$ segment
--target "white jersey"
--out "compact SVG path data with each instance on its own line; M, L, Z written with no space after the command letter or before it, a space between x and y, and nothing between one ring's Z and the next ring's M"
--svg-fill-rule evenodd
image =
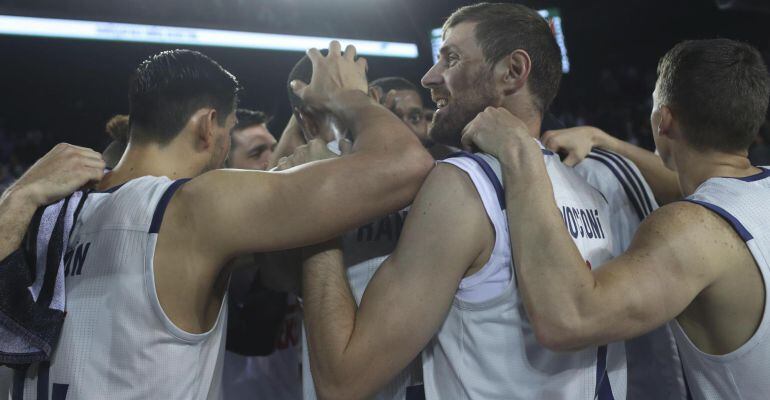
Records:
M445 160L468 174L476 188L495 231L495 243L489 261L476 273L462 281L486 274L485 270L506 266L511 272L508 285L492 298L479 302L466 301L456 296L444 322L436 335L423 351L423 372L427 399L580 399L625 399L625 357L622 343L612 344L609 348L593 346L577 352L552 352L538 343L519 295L512 262L500 167L496 159L487 154L465 154ZM553 153L543 150L545 161L553 186L556 202L569 232L590 267L597 267L612 257L613 248L609 206L600 193L589 185L570 168L563 165Z
M693 195L686 200L701 205L726 219L745 242L759 269L765 288L764 310L760 324L753 336L737 350L725 355L712 355L701 352L693 343L675 320L671 322L682 358L688 384L694 399L699 400L725 399L736 400L754 400L767 399L770 395L770 319L770 289L770 236L770 210L767 203L770 198L770 170L766 166L761 173L743 178L712 178L700 185Z
M382 264L395 249L408 211L404 210L391 214L343 235L342 240L343 255L349 284L356 303L359 304L369 282ZM370 399L381 400L400 400L405 399L408 388L420 384L421 380L421 370L418 356L409 366L402 371L375 395ZM303 377L303 399L308 400L313 400L317 398L310 369L306 334L303 326L303 357L302 361Z
M59 341L50 361L34 364L27 370L25 379L19 374L14 383L13 399L91 400L152 399L214 399L220 397L220 379L224 348L224 327L226 323L226 298L215 323L209 332L198 334L188 333L174 325L162 309L156 293L153 260L160 227L165 209L173 193L185 180L172 181L165 177L147 176L132 180L108 191L89 194L75 223L65 256L66 316Z
M642 220L658 207L651 189L634 163L624 157L604 149L594 149L583 161L575 166L575 171L602 193L609 203L612 217L610 222L614 238L613 257L617 257L627 249ZM628 400L681 400L686 398L686 390L680 361L673 333L668 325L664 325L644 335L625 342L628 371Z

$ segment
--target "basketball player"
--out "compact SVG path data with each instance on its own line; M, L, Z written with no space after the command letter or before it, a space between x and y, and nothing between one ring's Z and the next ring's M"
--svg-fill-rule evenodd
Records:
M418 137L429 152L437 161L457 151L433 141L428 134L428 121L424 116L423 100L416 86L402 77L383 77L370 82L370 95L376 99L404 121Z
M358 308L348 287L342 253L334 242L307 250L303 276L304 303L312 372L320 398L366 398L382 387L422 351L425 396L430 399L472 398L477 399L591 399L609 394L611 380L615 398L625 398L625 363L623 357L606 357L595 347L572 353L554 353L538 345L522 308L512 271L502 192L494 158L468 154L440 162L429 176L413 204L394 253L384 262L368 285ZM484 3L458 9L445 24L440 59L422 79L438 106L430 132L432 140L459 147L461 129L488 105L500 105L529 122L528 131L539 137L542 115L556 94L561 74L560 53L546 21L536 12L521 5ZM594 224L571 217L586 233L574 239L592 265L598 265L612 256L610 224L595 227L597 214L606 222L611 211L603 197L550 152L542 152L563 204L590 214ZM529 53L537 55L538 64L530 62Z
M369 281L386 258L395 248L407 213L406 209L376 218L356 229L351 230L342 235L346 276L356 301L360 301ZM285 142L295 140L304 142L305 138L312 138L311 143L334 141L336 126L340 125L327 113L308 113L300 98L293 95L288 83L296 80L305 81L309 79L313 71L310 59L303 57L291 71L287 84L290 102L296 118L302 121L301 131L293 131L290 123L280 140L278 147L286 149ZM369 398L380 400L401 399L409 398L407 393L419 392L417 385L421 380L419 359L415 359L411 364L400 372L380 390ZM313 377L311 373L308 348L304 331L302 337L302 397L307 400L317 399ZM392 97L388 108L392 110L394 106L407 110L414 97L407 95ZM293 167L297 159L289 163L285 158L278 165L279 169ZM380 100L370 85L370 96L376 101ZM292 263L293 259L281 260L284 265ZM411 127L415 136L420 137L414 131L414 125L405 124ZM407 99L408 103L402 103L401 99ZM286 135L295 135L297 139Z
M236 170L213 170L223 163L229 147L229 134L236 121L234 113L238 84L234 77L209 58L197 52L182 50L162 52L141 64L134 75L129 92L131 128L128 150L115 169L103 178L96 192L88 196L69 242L76 273L66 277L67 315L58 346L49 363L40 363L15 377L14 393L19 399L66 395L79 399L198 399L219 397L226 314L222 307L229 271L223 268L234 256L294 247L319 242L409 203L432 165L432 160L401 121L366 95L365 60L355 60L355 49L350 45L342 56L340 44L332 41L328 57L311 48L308 53L314 65L311 83L295 82L296 93L310 106L335 114L355 138L356 153L279 173ZM341 171L358 171L354 176Z
M234 128L231 135L232 139L232 145L227 163L228 168L233 168L253 170L267 170L269 165L269 161L277 144L276 140L267 128L268 118L263 112L244 109L238 109L236 115L238 122Z
M768 71L758 51L751 46L726 39L681 42L660 60L651 116L655 145L665 166L675 172L685 201L668 204L651 214L641 226L627 252L595 271L588 271L554 208L554 194L536 144L526 137L526 124L502 110L489 110L467 127L465 140L496 154L502 162L507 191L508 213L511 240L518 281L524 295L524 302L540 343L554 350L569 350L634 337L671 320L690 390L695 399L765 399L770 391L767 290L770 273L770 236L767 232L770 216L766 206L770 193L770 168L752 166L746 155L766 115L770 93Z

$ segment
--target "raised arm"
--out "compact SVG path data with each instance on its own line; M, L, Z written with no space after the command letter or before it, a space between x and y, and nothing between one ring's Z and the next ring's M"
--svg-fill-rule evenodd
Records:
M539 341L544 345L555 350L567 350L632 338L651 330L678 316L697 295L717 279L724 268L726 257L738 257L739 246L731 246L727 251L720 239L715 242L714 232L724 229L726 223L704 209L688 203L676 203L657 210L643 222L627 252L596 270L590 271L567 230L555 202L552 187L539 147L510 114L486 112L467 127L464 142L473 142L481 149L495 153L501 162L505 186L511 244L519 288L529 317Z
M319 251L307 259L303 271L303 289L311 368L317 392L322 399L356 399L371 396L413 360L433 336L443 322L463 276L485 250L485 243L493 242L494 233L469 177L455 167L439 164L430 175L411 208L395 252L384 262L368 285L358 310L349 288L339 250Z
M100 154L90 149L62 143L57 145L36 163L16 182L0 196L0 260L4 259L18 248L37 208L50 204L74 192L91 181L98 181L102 178L105 165Z
M564 162L569 165L574 165L581 161L590 151L594 147L600 147L617 153L633 161L640 170L653 191L660 204L665 204L682 199L680 187L676 173L665 166L659 156L647 150L616 138L597 128L588 126L577 127L545 132L542 138L544 146L554 151L568 154Z
M339 158L315 162L277 173L250 171L218 170L203 174L182 186L172 199L161 229L170 232L183 232L190 237L189 245L218 264L238 254L287 249L321 242L362 224L377 216L396 210L410 203L434 163L406 126L388 110L371 100L366 93L365 62L355 60L352 46L341 56L338 43L333 43L326 58L314 49L309 52L314 70L310 86L298 85L298 91L307 104L335 114L351 131L355 139L354 153Z

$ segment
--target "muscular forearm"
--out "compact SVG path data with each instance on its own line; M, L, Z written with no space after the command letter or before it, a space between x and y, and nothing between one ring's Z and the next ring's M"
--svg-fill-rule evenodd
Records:
M615 152L633 161L640 170L652 189L655 196L661 205L676 201L682 198L678 180L676 173L666 168L659 156L651 152L629 143L605 134L601 134L595 135L595 145Z
M346 353L354 328L357 307L347 282L340 250L331 248L323 249L316 248L312 250L303 250L310 255L305 258L303 269L303 292L304 322L306 326L311 369L319 398L338 398L342 389L350 389L344 380L352 374L347 371L360 371L366 366L354 364ZM350 392L346 392L346 398L350 396Z
M508 155L501 158L507 205L507 213L511 244L520 292L530 319L540 342L545 346L561 350L571 347L571 343L565 343L563 333L569 332L578 336L581 323L580 319L583 299L594 285L594 278L564 227L564 222L555 203L553 190L541 154L531 151L526 153L512 149Z
M4 259L18 248L21 244L23 237L34 214L37 208L34 202L29 199L25 194L23 189L11 186L0 198L0 260Z

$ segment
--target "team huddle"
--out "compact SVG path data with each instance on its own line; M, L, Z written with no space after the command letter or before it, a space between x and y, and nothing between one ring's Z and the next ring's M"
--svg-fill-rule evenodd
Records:
M418 88L400 79L368 81L366 60L334 40L325 51L310 48L288 77L288 92L294 115L270 156L250 170L236 163L244 139L235 135L239 85L236 77L199 51L163 51L140 64L130 82L128 144L114 168L107 171L100 153L62 144L37 163L0 198L0 259L19 249L36 209L63 199L90 182L65 243L70 253L65 271L66 317L50 359L15 370L11 399L220 399L228 318L227 295L236 259L265 253L264 263L295 281L302 308L302 398L311 399L766 399L770 390L770 327L765 306L770 275L770 169L751 165L746 154L765 117L770 96L770 77L760 54L749 45L724 38L677 43L659 62L651 116L655 155L591 127L559 129L547 112L561 84L561 53L546 21L533 9L508 3L482 3L458 9L445 21L439 58L420 81L437 106L427 128Z

